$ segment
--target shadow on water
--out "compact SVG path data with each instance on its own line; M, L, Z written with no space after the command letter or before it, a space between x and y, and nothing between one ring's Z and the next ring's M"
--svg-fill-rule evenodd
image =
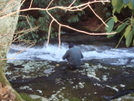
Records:
M74 70L64 69L62 68L66 66L66 63L64 62L60 62L59 66L56 66L57 63L56 62L52 62L52 66L53 65L57 67L53 68L54 72L50 74L47 77L47 75L39 77L26 79L23 79L20 77L15 80L10 81L13 87L19 92L27 93L32 94L36 94L50 99L50 101L56 101L55 97L56 98L61 100L61 101L65 99L69 99L69 101L109 101L113 99L118 98L127 94L134 92L134 90L129 88L130 84L131 84L131 88L134 88L131 83L133 83L134 80L133 75L124 75L122 76L121 72L123 71L119 70L115 70L117 71L111 70L101 69L96 72L99 79L87 75L87 68L84 68L80 70ZM102 81L101 78L102 74L108 73L110 70L111 72L111 74L109 73L109 78L112 78L106 81ZM118 87L121 83L122 83L129 81L127 86L126 84L126 88L124 87L125 88ZM116 90L112 88L112 86L117 86L119 91ZM89 67L88 69L92 68L93 67ZM35 75L36 73L38 71L35 71ZM24 88L26 89L22 89L22 87ZM111 85L111 88L110 86L107 85ZM43 69L42 72L44 72ZM119 75L116 74L120 73L119 74Z

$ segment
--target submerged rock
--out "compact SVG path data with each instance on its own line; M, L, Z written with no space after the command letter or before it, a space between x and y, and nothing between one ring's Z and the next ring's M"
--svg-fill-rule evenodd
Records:
M127 67L123 66L117 67L119 66L110 66L104 65L100 63L95 63L91 61L83 61L83 65L81 65L82 70L70 70L66 68L62 70L62 67L66 67L66 62L43 61L26 61L20 62L15 61L13 64L16 66L23 65L24 68L18 68L14 70L13 71L9 69L11 63L7 66L6 71L6 75L8 79L11 83L14 88L15 89L19 92L23 92L31 94L33 93L37 95L43 96L51 101L57 99L65 100L65 99L69 101L75 100L82 101L80 100L86 101L91 100L91 97L93 101L104 101L108 99L112 100L118 97L131 93L131 91L127 91L127 93L120 92L120 94L117 94L118 91L126 90L127 89L134 88L134 84L133 86L134 80L133 76L134 72L134 68ZM56 64L60 64L57 67Z
M50 101L46 98L42 97L38 95L34 95L32 94L29 96L33 99L38 99L38 98L42 100L43 101Z

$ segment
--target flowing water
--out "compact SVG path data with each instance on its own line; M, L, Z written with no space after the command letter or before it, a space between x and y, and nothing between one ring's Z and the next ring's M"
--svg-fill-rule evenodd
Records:
M134 47L126 48L120 48L116 49L110 46L88 45L81 44L74 46L80 48L84 56L83 61L85 64L83 65L84 69L79 71L75 71L61 70L62 66L66 66L66 60L62 60L62 57L68 48L67 43L63 43L59 49L57 44L49 44L46 48L46 43L42 46L34 46L29 48L27 45L21 44L12 44L9 52L7 56L8 60L7 63L10 63L9 68L6 73L9 80L14 80L14 82L11 82L17 91L22 92L27 92L45 97L49 99L49 101L108 101L113 98L117 98L130 93L134 91L134 67ZM16 80L22 79L21 84ZM26 78L29 82L23 82ZM14 69L10 71L11 66ZM47 64L46 61L50 61ZM31 79L32 76L35 79ZM15 86L17 82L17 87Z
M21 45L17 45L13 44L12 43L11 48L7 56L7 58L15 58L12 60L47 60L56 61L58 62L63 61L62 58L62 57L68 48L67 44L65 43L63 43L59 49L57 44L49 44L46 48L45 43L43 47L41 46L36 46L29 48L25 46ZM109 59L113 60L114 59L118 61L110 61L109 64L118 65L127 65L125 64L129 63L133 64L134 62L134 47L126 48L120 48L116 49L111 47L105 46L100 46L86 45L80 44L82 45L76 45L76 47L80 47L82 52L84 56L84 59L82 60L91 60L96 59L103 60L101 59L105 60Z

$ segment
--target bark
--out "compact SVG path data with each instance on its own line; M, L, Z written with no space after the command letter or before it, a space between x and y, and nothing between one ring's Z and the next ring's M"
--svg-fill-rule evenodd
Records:
M7 79L6 79L4 71L4 67L6 66L6 56L8 51L11 44L15 29L16 29L16 27L18 20L18 15L19 13L14 14L6 17L2 17L9 14L21 8L20 7L21 0L0 0L0 12L1 10L0 15L0 86L1 84L0 88L4 90L0 90L0 97L4 97L2 98L0 98L0 100L7 101L8 101L8 100L10 96L10 101L22 101L21 97L17 93L11 86ZM7 95L6 96L2 94L3 92Z

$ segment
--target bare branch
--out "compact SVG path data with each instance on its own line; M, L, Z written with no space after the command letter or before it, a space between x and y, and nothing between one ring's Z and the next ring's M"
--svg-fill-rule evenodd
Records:
M54 21L54 19L53 19L50 24L49 26L48 35L46 46L48 46L50 37L51 32L51 28L52 24Z
M68 7L70 8L76 1L77 0L74 0Z
M5 58L1 59L0 58L0 62L2 60L8 60L15 59L16 56L26 50L35 45L35 42L28 40L23 40L21 41L27 44L28 45L24 47L26 48L22 49L15 54L14 57L10 58L9 58L3 59ZM22 46L20 44L17 46L15 47Z
M31 2L29 8L31 8L33 3L33 0L31 0Z
M60 50L61 42L61 26L59 24L58 36L59 43L58 41L59 45L58 46Z
M31 28L24 30L19 31L15 33L14 34L14 38L13 42L27 33L37 30L39 27L38 26L36 27ZM20 36L17 35L20 34L22 35L18 35ZM20 33L24 33L22 34Z
M86 8L89 7L98 19L100 19L105 26L106 26L108 25L104 22L106 21L103 21L101 17L98 16L91 6L91 4L98 3L103 3L103 4L111 2L108 0L99 0L89 1L85 3L75 6L73 5L76 1L77 0L73 0L73 1L70 5L66 7L64 6L65 7L61 6L56 6L50 7L54 0L51 0L47 7L45 8L32 8L32 6L33 0L31 0L29 8L25 9L23 9L19 10L19 9L11 13L3 13L3 15L1 15L0 19L4 19L2 18L7 17L15 14L19 12L30 11L35 10L46 11L47 13L52 19L50 23L48 33L46 47L49 43L49 41L51 33L51 29L53 22L56 22L58 25L59 27L58 32L59 48L61 44L61 28L64 27L75 31L78 32L90 35L105 35L114 34L117 32L107 33L92 33L85 31L74 28L64 24L62 24L55 18L54 17L49 11L55 9L60 9L66 11L82 11ZM19 33L25 33L23 34L21 35L24 35L26 33L32 30L34 30L37 28L32 28L32 26L29 21L28 18L29 20L28 16L24 16L26 19L30 27L30 29L28 30L24 30L16 33L16 34ZM26 0L22 0L22 2L20 6L22 6ZM4 12L12 7L9 7L8 9L7 7L5 11L1 11ZM19 37L21 37L20 35Z
M49 7L52 3L54 0L51 0L51 1L46 8L50 8Z
M94 3L98 3L103 1L104 2L111 2L107 0L103 0L101 1L91 1L90 3L90 1L86 3L80 4L82 5L74 6L73 6L69 8L70 7L56 6L48 8L29 8L15 11L11 13L3 15L4 16L0 17L0 19L4 19L3 18L17 13L18 12L30 11L35 10L47 11L55 9L59 9L63 10L67 11L65 10L70 11L79 11L83 10L83 8L89 7L87 6ZM53 1L54 0L52 0L52 1ZM23 1L23 3L24 3L24 2ZM51 2L50 3L51 5Z
M88 5L91 10L95 15L98 19L100 19L104 25L108 27L108 25L104 22L100 16L97 16L99 15L95 13L95 12L90 5Z
M29 16L22 15L18 15L25 18L27 22L30 27L31 29L32 27L32 26L29 21Z
M20 7L23 5L26 0L22 0L21 5L20 3ZM19 10L18 9L18 11L19 11Z

